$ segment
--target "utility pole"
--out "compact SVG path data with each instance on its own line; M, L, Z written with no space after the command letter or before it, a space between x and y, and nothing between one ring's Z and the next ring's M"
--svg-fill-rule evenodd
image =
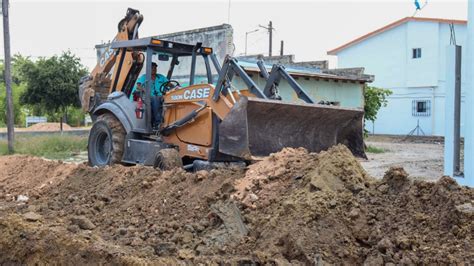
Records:
M281 56L285 55L284 54L284 42L285 41L281 40L280 55Z
M275 30L272 25L272 21L269 21L269 23L268 27L267 27L260 25L258 26L260 27L268 30L269 34L269 56L272 56L272 36L273 30Z
M11 61L10 44L9 21L9 0L2 0L2 10L3 18L4 38L4 75L6 91L7 113L7 127L8 149L9 153L14 153L14 130L13 123L14 125L13 103L12 99L11 76Z
M269 35L269 56L272 56L272 33L273 29L272 25L272 21L270 21L269 24L269 29L268 27Z
M248 35L255 32L259 31L259 29L256 29L248 32L246 32L245 39L245 55L247 55L247 47Z

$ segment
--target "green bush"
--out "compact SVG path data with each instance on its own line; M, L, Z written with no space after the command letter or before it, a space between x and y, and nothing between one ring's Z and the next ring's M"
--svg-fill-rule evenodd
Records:
M85 114L82 110L82 108L72 107L70 107L69 109L68 107L67 122L70 126L77 127L81 126L84 124Z
M369 145L366 148L366 152L369 153L373 153L377 154L384 153L388 150L386 150L382 148L377 147Z
M377 117L377 114L381 107L386 107L388 103L387 97L392 94L392 91L390 90L374 87L369 86L365 86L364 91L364 121L375 121ZM368 132L364 127L364 137L368 137Z
M47 117L48 122L60 122L61 117L65 117L64 118L63 122L66 123L71 126L76 127L82 126L84 122L85 114L82 110L81 108L75 107L68 107L65 109L67 109L65 113L64 114L59 112L38 112L40 113Z

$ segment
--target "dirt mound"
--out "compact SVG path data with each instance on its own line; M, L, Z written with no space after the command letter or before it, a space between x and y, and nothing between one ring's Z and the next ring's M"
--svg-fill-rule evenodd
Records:
M21 195L29 197L38 197L38 194L43 190L47 190L49 186L55 185L63 181L77 166L70 164L64 164L61 162L48 161L35 157L23 155L13 155L0 157L0 200L15 200Z
M0 255L0 263L50 263L59 261L65 264L80 263L113 263L126 264L233 263L316 264L321 262L377 265L385 263L405 264L464 263L474 261L474 221L473 216L474 190L458 186L452 179L444 177L435 183L411 181L402 168L391 168L382 180L374 180L368 176L358 162L344 146L337 146L315 155L303 149L285 149L269 156L245 169L222 169L190 173L180 169L162 171L140 166L130 167L118 166L99 168L45 161L25 156L0 157L0 185L4 194L35 193L27 202L17 202L12 196L0 198Z
M44 122L46 123L38 123L33 125L29 127L24 129L24 131L60 131L60 123L48 122ZM69 125L65 123L63 123L63 131L72 130L72 127Z
M310 154L303 148L296 149L290 148L286 148L281 151L273 154L250 166L243 177L236 180L234 184L236 191L232 194L232 198L242 201L246 207L256 208L255 203L258 199L259 204L268 204L268 200L258 198L255 193L259 193L262 198L267 196L278 195L292 182L292 179L299 179L304 175L305 171L312 163L314 156Z

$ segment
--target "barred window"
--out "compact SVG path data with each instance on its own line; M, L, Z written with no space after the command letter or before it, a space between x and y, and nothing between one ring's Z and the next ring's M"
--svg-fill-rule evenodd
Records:
M429 100L413 100L412 105L412 115L415 116L430 116L431 114L431 101Z

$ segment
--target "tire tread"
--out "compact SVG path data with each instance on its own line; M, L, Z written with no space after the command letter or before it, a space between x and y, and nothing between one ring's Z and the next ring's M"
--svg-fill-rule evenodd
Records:
M112 133L112 152L110 164L114 164L121 163L122 158L124 150L125 138L126 133L124 128L120 121L111 113L106 113L101 115L97 119L97 121L104 121L110 129Z

